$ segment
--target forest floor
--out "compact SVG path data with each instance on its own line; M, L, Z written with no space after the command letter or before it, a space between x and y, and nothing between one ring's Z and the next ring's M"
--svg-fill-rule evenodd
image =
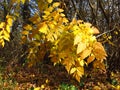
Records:
M15 64L17 65L12 66L12 65L5 66L7 67L0 73L0 90L120 90L120 74L119 72L115 73L111 73L111 83L106 80L107 78L107 77L106 73L99 70L92 70L92 69L88 71L87 72L83 78L81 78L81 82L78 82L69 75L68 74L64 68L64 67L60 65L54 66L51 64L44 64L39 66L39 68L33 67L28 67L22 66Z

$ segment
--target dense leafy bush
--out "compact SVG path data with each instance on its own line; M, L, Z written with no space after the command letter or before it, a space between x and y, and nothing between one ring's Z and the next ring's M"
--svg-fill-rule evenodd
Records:
M105 68L104 61L106 58L106 53L101 43L97 41L97 40L94 34L98 34L99 30L95 27L88 23L81 20L77 20L75 16L70 22L67 18L66 18L63 12L64 10L60 8L59 9L60 3L61 2L52 2L52 0L45 0L47 1L42 0L40 1L38 0L36 4L38 7L38 11L36 12L28 18L24 17L21 21L21 23L22 27L20 31L22 35L20 43L28 45L28 54L27 59L29 60L29 64L28 66L30 67L37 64L37 63L42 61L45 57L47 52L51 53L48 56L55 66L58 62L65 66L66 69L68 73L72 75L76 80L80 82L80 78L84 75L84 66L88 66L92 61L93 63L94 68L99 68L105 71ZM14 3L16 3L16 7L13 12L11 10L10 12L6 14L5 20L1 21L0 24L0 44L3 48L5 44L5 42L10 40L10 33L12 29L13 25L12 23L19 19L21 19L20 17L21 13L19 12L21 8L20 6L21 4L28 5L26 4L30 2L27 0L17 0L18 1L12 0L13 1L9 3L14 7ZM6 7L10 7L7 4L6 5Z

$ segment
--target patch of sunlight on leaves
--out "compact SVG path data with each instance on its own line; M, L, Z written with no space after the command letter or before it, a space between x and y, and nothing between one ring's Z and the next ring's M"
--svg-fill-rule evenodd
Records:
M40 87L36 87L36 88L33 89L35 90L41 90L41 88Z
M48 3L52 3L53 0L47 0Z

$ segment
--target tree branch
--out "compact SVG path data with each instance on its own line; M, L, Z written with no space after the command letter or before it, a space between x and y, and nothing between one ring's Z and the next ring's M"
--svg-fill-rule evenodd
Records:
M109 33L115 30L115 28L113 28L113 29L105 32L96 36L96 38L98 38L105 34Z

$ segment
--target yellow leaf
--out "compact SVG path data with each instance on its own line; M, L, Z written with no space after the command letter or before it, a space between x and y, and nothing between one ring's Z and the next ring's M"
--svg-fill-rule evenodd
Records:
M66 15L62 13L60 15L63 17Z
M78 34L80 29L78 25L75 24L74 26L74 22L70 24L73 24L72 28L70 29L74 31L74 35L80 35Z
M20 3L21 0L17 0L17 3Z
M94 90L100 90L102 89L98 86L94 86L93 89Z
M92 26L92 24L87 22L88 23L83 23L87 26L85 27L89 27L88 28Z
M109 36L108 39L111 39L112 37L113 36Z
M53 0L47 0L48 3L52 3Z
M2 45L3 48L5 44L5 43L3 40Z
M8 19L13 17L9 15L8 15L5 17Z
M120 90L120 85L117 85L116 88L118 90Z
M47 36L48 41L54 42L55 40L54 36L53 38L53 33L49 32L49 34Z
M10 41L9 38L9 37L4 36L3 38L8 41Z
M40 32L45 33L43 34L47 34L48 30L49 30L47 24L43 23L38 26Z
M55 15L54 16L54 20L57 21L59 20L60 14L56 12L54 13Z
M52 23L50 23L49 26L52 30L53 29L55 28L55 25Z
M91 63L93 60L94 62L95 56L93 55L91 56L89 56L87 60L87 64Z
M53 2L53 7L57 7L61 4L59 2L55 2L54 4Z
M48 11L44 11L44 14L48 16L49 14L50 16L50 12Z
M41 90L41 88L40 87L36 87L36 88L33 89L35 90Z
M0 24L0 28L4 28L5 24L5 22L1 22Z
M69 63L69 65L65 65L65 67L68 73L69 73L70 69L72 65L72 64Z
M101 70L106 71L105 64L100 62L99 67Z
M24 35L28 35L29 33L29 31L22 31L23 36Z
M93 30L93 34L99 34L100 33L98 29L97 28L92 26L91 30L92 29Z
M45 81L46 84L50 82L49 81L47 78Z
M70 62L74 60L71 59L70 61L70 58L66 58L65 60L64 58L63 65L65 65L65 67L68 73L69 73L71 68L73 64Z
M98 48L104 51L104 49L101 43L99 42L95 42L93 46L94 49L98 49Z
M74 45L76 45L81 41L81 37L78 35L76 35L74 39Z
M93 67L96 68L98 68L104 71L106 71L105 66L105 64L104 63L97 60L96 59L93 63Z
M88 47L90 48L87 48L82 52L80 54L81 59L84 59L90 55L91 53L92 48Z
M8 32L4 30L3 32L4 36L4 37L8 37L9 39L10 36Z
M4 39L0 38L0 44L4 41L2 40ZM1 36L0 35L0 37L1 37Z
M0 31L0 36L2 36L3 32L3 31L4 30Z
M113 32L117 35L118 35L118 32L116 31Z
M41 85L41 89L44 89L45 87L45 85Z
M86 62L84 60L80 60L80 62L79 62L82 67L84 66L84 62Z
M5 43L3 39L2 40L1 38L0 43L2 46L3 48L5 44Z
M27 38L26 36L22 36L22 41L23 43L26 42Z
M79 66L81 67L77 67L77 73L81 78L83 74L84 76L84 67Z
M3 38L3 35L0 35L0 42Z
M66 57L66 53L65 52L61 52L60 54L59 52L59 58L60 58L64 59Z
M74 68L71 68L70 73L71 74L72 74L77 70L74 66Z
M80 77L77 73L77 72L72 76L76 78L75 79L79 82L80 82Z
M81 53L82 51L86 49L86 44L81 42L81 43L78 44L77 49L77 54Z
M22 0L20 1L24 4L26 0Z
M67 18L63 18L63 22L66 23L68 23L69 22ZM62 13L61 15L63 15Z
M7 20L8 25L11 26L12 26L12 21L13 23L12 17L9 17Z
M10 32L10 26L8 25L6 25L6 29L9 34Z
M32 30L32 26L28 24L23 27L23 28L27 30Z
M76 67L77 70L74 74L73 72L73 77L75 77L75 78L79 83L80 81L80 76L81 78L84 74L84 68L82 67Z
M95 55L96 59L101 60L106 59L107 54L106 53L106 52L103 47L101 43L99 42L95 42L93 45L93 54Z
M60 9L57 9L58 12L63 12L65 10L58 8Z
M50 7L46 9L46 11L51 12L52 12L54 8L51 6Z
M99 49L95 49L94 51L93 49L93 54L95 55L96 59L101 60L106 59L106 54L103 50Z

